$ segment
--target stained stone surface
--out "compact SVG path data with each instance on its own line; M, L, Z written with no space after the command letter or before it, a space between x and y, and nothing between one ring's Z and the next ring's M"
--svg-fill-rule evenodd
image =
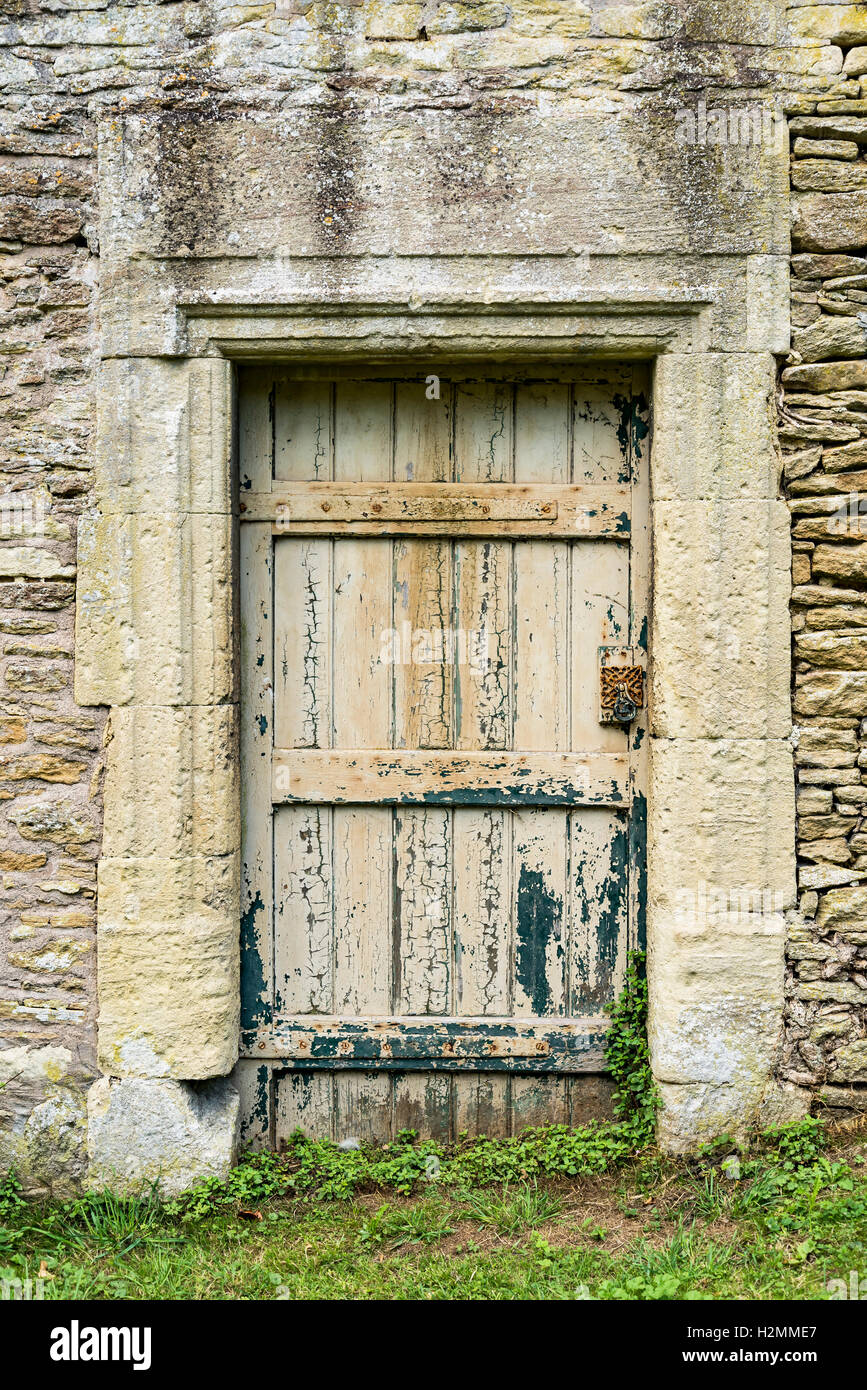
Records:
M107 1187L122 1193L134 1194L156 1184L163 1196L175 1195L205 1176L225 1180L235 1154L239 1103L237 1092L227 1078L198 1084L154 1079L122 1080L103 1077L92 1085L87 1095L87 1186L97 1190Z

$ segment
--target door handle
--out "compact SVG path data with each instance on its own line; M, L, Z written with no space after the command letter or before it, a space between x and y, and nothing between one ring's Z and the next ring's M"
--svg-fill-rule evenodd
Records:
M629 725L635 718L638 712L638 706L628 693L625 682L620 682L617 686L617 692L612 712L616 721L624 725Z

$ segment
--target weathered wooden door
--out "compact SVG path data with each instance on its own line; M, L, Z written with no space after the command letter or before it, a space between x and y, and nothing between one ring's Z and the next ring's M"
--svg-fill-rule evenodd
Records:
M647 649L647 435L644 369L626 367L481 379L443 370L441 378L242 372L239 419L243 827L243 1088L247 1140L274 1145L298 1127L317 1136L385 1138L406 1127L434 1136L511 1133L527 1123L568 1122L585 1113L588 1079L603 1071L604 1006L619 988L628 949L640 940L644 878L644 712L640 675Z

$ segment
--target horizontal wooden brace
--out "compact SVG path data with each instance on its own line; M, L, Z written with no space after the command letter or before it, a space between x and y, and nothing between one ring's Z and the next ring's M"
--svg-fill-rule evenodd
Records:
M292 483L275 482L270 493L243 493L240 503L241 521L271 522L274 536L313 535L445 535L629 540L630 530L630 493L627 487L524 484L379 483L374 484Z
M427 750L332 750L274 749L272 765L272 802L470 805L626 805L629 799L628 760L626 754L431 751Z
M262 1061L278 1061L294 1068L331 1069L375 1066L379 1069L435 1069L581 1072L605 1069L604 1042L611 1023L603 1014L575 1019L513 1019L416 1017L351 1019L310 1015L280 1019L267 1029L247 1031L242 1037L242 1053Z

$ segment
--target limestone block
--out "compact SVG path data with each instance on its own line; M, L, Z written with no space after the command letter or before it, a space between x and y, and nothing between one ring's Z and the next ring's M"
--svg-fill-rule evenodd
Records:
M87 1070L66 1047L48 1045L39 1047L13 1046L0 1049L0 1173L14 1166L26 1190L61 1198L74 1195L84 1171L85 1161L84 1088L91 1078Z
M650 1007L648 1029L653 1073L662 1087L668 1115L661 1118L660 1138L666 1148L678 1150L734 1126L742 1132L755 1114L774 1068L780 1038L783 998L785 921L782 913L710 913L705 919L680 912L669 915L652 911L649 926Z
M24 1131L27 1169L27 1185L47 1190L54 1199L67 1199L78 1194L86 1167L86 1102L82 1092L65 1089L52 1095L35 1107L28 1118Z
M112 1080L104 1076L91 1087L88 1096L88 1186L92 1189L108 1188L122 1195L136 1195L155 1183L164 1197L176 1195L204 1178L226 1179L236 1156L239 1102L237 1093L226 1078L198 1084L167 1080Z
M654 499L658 500L692 500L736 498L776 498L779 472L774 402L776 363L769 353L662 354L657 361L654 384L655 414L658 423L653 444Z
M817 924L820 930L843 931L853 927L867 928L867 886L851 886L832 890L824 895L819 905L817 916Z
M224 283L235 283L239 258L309 256L419 255L568 253L578 244L603 253L648 254L690 246L698 254L785 253L786 160L766 142L727 150L738 177L726 177L727 196L720 197L720 173L703 158L707 151L677 144L671 108L633 110L621 105L614 120L607 105L594 110L498 108L494 117L440 110L432 124L430 111L358 109L349 134L344 113L296 104L292 111L252 121L202 109L169 122L150 114L127 116L102 132L100 148L100 218L105 276L134 257L176 257L177 297L187 297L193 263L225 257ZM573 57L574 41L558 38L497 37L496 30L471 45L457 46L450 67L502 69L503 64L531 68ZM354 197L329 200L323 180L323 149L352 187ZM207 188L207 216L201 215L201 188Z
M812 1092L804 1087L772 1080L768 1085L762 1098L757 1118L758 1126L763 1129L800 1122L809 1114L812 1101Z
M799 250L825 252L860 251L867 240L867 192L845 193L806 193L794 195L792 201L792 238L794 247Z
M607 37L661 39L673 37L683 27L683 16L670 8L658 5L654 0L645 0L645 3L611 4L596 12L594 30Z
M109 1075L201 1079L229 1072L237 1059L239 1002L238 964L239 870L237 855L220 858L160 859L104 859L99 865L99 1051L101 1068Z
M651 746L648 836L648 898L651 915L696 912L700 915L727 909L755 911L757 904L776 913L794 905L794 778L791 747L785 741L652 739Z
M815 574L836 579L862 581L867 579L867 543L850 545L840 545L826 544L817 546L813 556L813 570Z
M33 546L0 547L0 579L67 579L75 577L76 571L74 566L64 565L55 553L47 549Z
M867 326L858 318L845 315L824 315L808 328L793 333L793 346L805 363L835 358L860 357L867 355Z
M689 0L688 4L674 7L679 19L683 37L715 45L728 43L739 44L769 45L777 42L784 10L781 0L716 0Z
M867 74L867 46L855 46L847 52L842 71L848 76L859 76Z
M835 631L818 631L798 634L795 641L795 659L806 661L817 667L844 670L863 670L867 664L867 637Z
M136 512L177 512L225 513L231 511L231 364L223 358L212 358L171 361L123 357L102 362L98 379L96 495L100 510L106 514Z
M789 256L751 255L746 260L746 303L747 315L746 332L742 345L745 354L788 353L791 329L789 296L790 262ZM745 392L739 408L747 408L749 420L755 419L755 411L761 411L763 406L762 385L754 398ZM757 371L760 379L766 368L752 361L739 364L743 372ZM730 370L737 376L737 371L730 364Z
M79 531L80 574L76 634L76 698L79 704L123 705L133 703L172 705L220 703L234 699L233 616L231 589L231 517L142 513L130 516L94 515L82 519Z
M236 705L182 707L127 706L113 710L105 791L105 830L103 854L114 858L155 856L165 858L228 855L240 841Z
M752 1086L747 1096L739 1086L708 1083L690 1083L680 1084L662 1083L658 1087L662 1103L657 1122L657 1141L663 1151L672 1154L693 1153L702 1145L726 1133L734 1139L747 1136L751 1122L761 1103L761 1093Z
M789 391L801 388L807 391L817 393L867 388L867 362L856 360L845 360L831 362L801 365L785 369L781 376L783 384Z
M789 10L786 17L787 28L793 37L807 39L827 39L833 44L846 47L861 44L867 39L867 12L863 3L838 3L834 0L829 3L821 4L811 4Z
M835 159L810 158L797 161L792 166L792 186L797 190L842 193L855 192L867 188L867 170L863 165L842 163Z
M832 1059L832 1077L834 1081L858 1083L867 1082L867 1039L861 1039L846 1044L835 1052Z
M831 1108L858 1111L867 1110L867 1090L861 1089L849 1089L833 1086L823 1086L819 1092L819 1098L823 1104Z
M655 582L653 620L651 690L652 732L660 737L737 738L787 737L791 727L789 683L790 641L788 602L791 585L789 514L784 502L771 501L663 502L652 506Z
M17 805L6 812L7 817L15 826L19 835L28 840L45 840L60 846L70 853L75 854L98 837L97 825L89 813L76 804L66 801L42 800Z
M819 670L798 677L793 700L794 712L800 716L847 716L860 717L867 716L867 672L855 671Z
M416 39L424 22L422 5L414 3L387 3L374 6L367 18L366 35L372 39Z

